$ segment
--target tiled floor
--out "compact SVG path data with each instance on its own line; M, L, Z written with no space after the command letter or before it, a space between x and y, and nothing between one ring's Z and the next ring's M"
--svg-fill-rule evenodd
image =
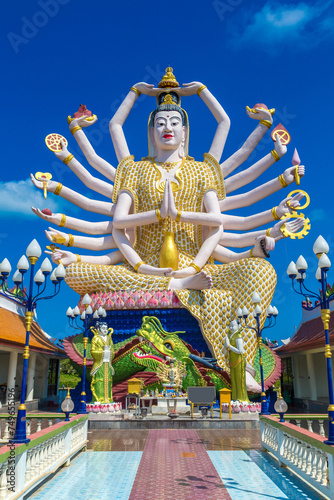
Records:
M64 468L30 498L34 500L53 500L61 498L65 500L155 500L275 500L314 500L320 498L316 492L312 492L286 469L279 468L276 462L267 454L260 452L260 431L248 430L135 430L102 430L89 432L89 451L82 453L72 462L70 467Z

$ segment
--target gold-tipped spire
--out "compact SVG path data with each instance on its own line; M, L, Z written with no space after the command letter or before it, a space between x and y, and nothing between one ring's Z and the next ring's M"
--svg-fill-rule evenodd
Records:
M179 87L179 84L176 79L173 73L173 68L169 66L169 67L166 68L166 72L162 79L158 85L158 88L175 88Z

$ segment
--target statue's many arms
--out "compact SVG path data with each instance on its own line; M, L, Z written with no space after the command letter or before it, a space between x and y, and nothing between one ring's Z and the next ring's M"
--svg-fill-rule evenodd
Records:
M277 137L274 149L250 167L233 176L227 177L246 160L272 124L272 111L262 105L246 112L259 123L241 148L220 165L220 161L230 126L230 121L225 111L207 88L198 81L179 87L170 67L157 88L145 83L137 83L129 92L110 122L110 133L119 163L117 169L96 154L82 129L95 123L96 117L87 118L80 113L68 118L70 130L90 165L108 180L103 181L93 176L75 159L62 141L62 152L54 152L82 181L86 186L110 199L112 192L112 201L99 201L88 198L54 181L47 181L47 190L61 196L83 209L105 215L107 220L95 223L61 214L46 215L40 209L32 208L37 215L59 226L85 233L93 236L74 235L50 228L45 234L54 243L95 251L114 250L102 256L75 254L65 250L58 250L53 255L54 262L60 259L67 268L66 282L80 294L103 290L146 289L153 290L172 289L182 303L198 320L206 342L221 366L227 367L222 352L224 333L238 305L250 306L252 293L256 289L263 298L262 307L263 312L270 303L276 284L275 269L263 258L283 236L280 229L285 220L279 221L271 228L269 237L259 227L278 219L299 205L300 193L291 199L284 198L276 208L245 217L227 215L228 211L253 204L294 182L296 171L301 178L304 174L304 166L286 168L282 175L248 192L231 196L230 193L254 180L287 152ZM211 111L218 123L211 147L201 163L188 156L189 129L187 113L180 106L181 96L191 96L198 94ZM157 107L149 117L149 155L138 162L130 154L123 130L123 125L140 93L156 97ZM251 365L257 348L253 333L249 330L245 336L245 357ZM303 225L301 218L287 223L290 232L298 231ZM244 248L253 245L252 249L236 253L226 247ZM32 176L32 180L38 188L43 189L43 183Z

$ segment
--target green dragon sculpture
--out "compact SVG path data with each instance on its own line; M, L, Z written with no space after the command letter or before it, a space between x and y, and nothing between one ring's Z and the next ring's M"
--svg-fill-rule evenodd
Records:
M161 382L156 374L160 364L165 362L168 357L186 364L187 375L183 380L182 389L186 390L188 386L199 385L215 385L216 389L227 388L231 389L231 384L229 374L214 364L202 361L198 352L180 338L181 332L168 332L164 330L159 320L152 316L143 316L141 327L137 330L135 335L124 341L114 344L115 355L113 361L113 366L115 373L113 377L113 395L115 400L122 398L127 392L127 380L134 376L142 378L146 388L161 390ZM78 366L78 372L83 364L83 334L67 338L62 342L68 355ZM268 348L262 354L265 359L264 368L266 386L272 385L277 379L277 356ZM92 366L93 362L90 350L91 343L89 339L87 347L87 367ZM255 356L254 368L258 363L258 355ZM88 368L87 373L87 380L90 380L90 372ZM259 370L257 370L256 382L259 377Z

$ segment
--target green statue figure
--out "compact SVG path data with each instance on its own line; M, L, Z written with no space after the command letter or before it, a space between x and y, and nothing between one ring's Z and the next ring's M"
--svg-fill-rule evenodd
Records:
M236 402L236 400L249 402L246 385L246 360L244 356L244 351L243 328L238 324L236 320L233 320L230 324L230 328L227 335L225 336L224 345L224 349L225 357L229 351L229 361L232 390L232 400Z
M91 384L91 388L93 396L92 403L97 402L104 404L113 403L112 388L112 377L114 374L114 370L112 366L112 362L114 357L114 349L111 335L113 332L113 328L108 328L108 324L105 322L97 322L96 327L90 327L94 334L94 336L91 342L91 355L94 361L91 371L92 380Z

